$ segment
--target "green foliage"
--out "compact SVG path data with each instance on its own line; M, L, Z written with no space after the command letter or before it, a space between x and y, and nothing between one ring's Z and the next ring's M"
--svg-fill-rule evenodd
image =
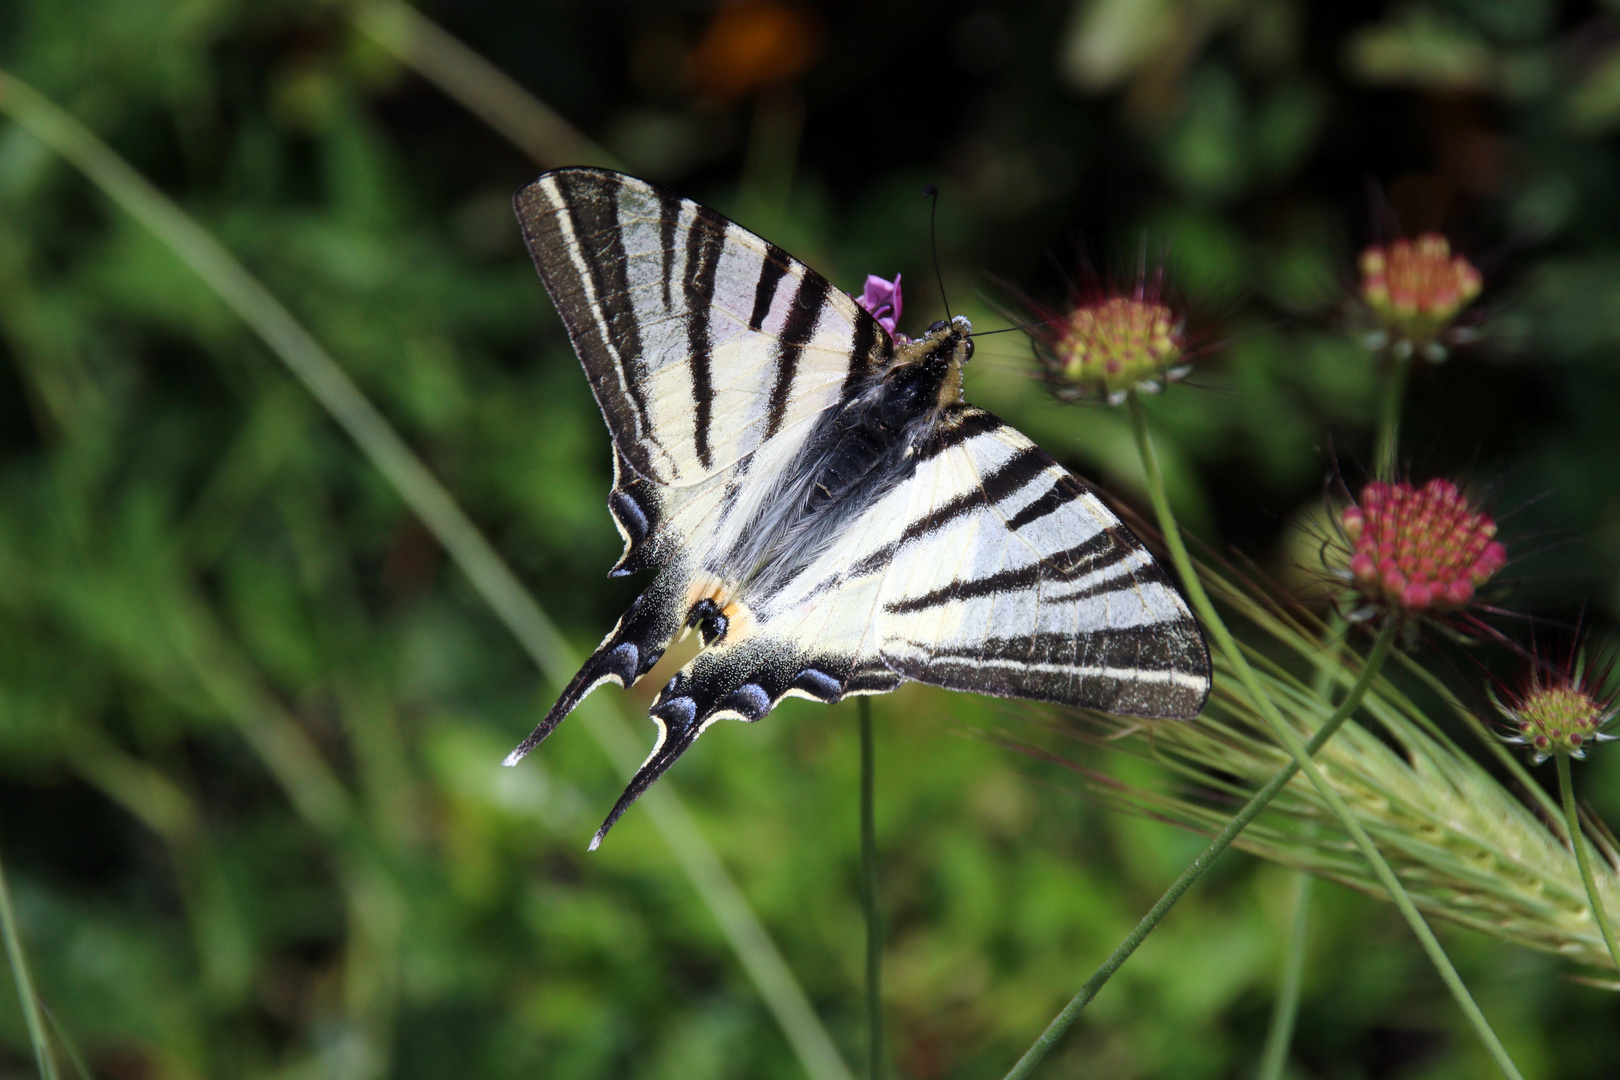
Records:
M498 762L552 700L545 684L394 490L198 277L14 122L0 122L0 842L41 997L99 1076L800 1076L802 1070L714 921L638 806L592 856L583 847L621 782L578 716L516 771ZM1613 35L1568 36L1547 4L1523 0L1344 13L1286 0L1082 1L1073 11L861 7L822 14L823 57L788 99L698 101L679 61L709 17L650 6L431 7L459 36L607 144L855 286L866 272L907 274L909 325L937 318L919 185L939 181L945 284L982 329L1014 289L1056 301L1071 231L1128 274L1145 233L1221 349L1155 410L1172 500L1193 532L1287 570L1282 522L1318 502L1326 436L1352 461L1369 448L1377 368L1345 330L1341 300L1373 214L1352 208L1371 173L1409 231L1449 224L1488 272L1484 343L1418 375L1407 417L1419 470L1475 463L1516 507L1523 604L1611 623L1620 603L1620 476L1611 468L1620 254ZM0 8L0 61L93 127L262 279L400 429L578 645L592 642L633 596L634 583L601 581L618 545L606 513L607 440L576 362L522 252L506 198L537 169L326 4L21 0ZM1253 787L1281 762L1224 695L1220 723L1162 730L1153 761L1065 741L1027 707L909 688L877 702L878 823L891 1042L899 1076L977 1076L1003 1070L1195 852L1201 837L1077 797L1070 775L965 734L1010 731L1135 788L1158 815L1201 829L1219 821L1184 785ZM1479 875L1479 848L1538 828L1480 764L1427 784L1433 746L1472 745L1423 681L1397 671L1378 693L1385 732L1357 732L1343 790L1446 821L1438 838L1401 817L1378 835L1402 870L1450 862L1455 877L1409 882L1432 911L1475 888L1485 932L1446 931L1457 964L1528 1076L1606 1076L1620 1050L1612 996L1567 981L1570 964L1498 939L1600 959L1593 933L1551 930L1581 896L1572 860L1542 840L1534 876ZM672 776L850 1061L860 1059L855 710L789 703L759 726L720 725ZM1228 857L1141 948L1046 1069L1053 1075L1220 1077L1253 1067L1285 946L1287 880L1262 862ZM1349 889L1318 888L1295 1060L1321 1075L1476 1075L1486 1063L1392 910ZM1078 469L1130 497L1142 478L1122 416L1050 405L1009 334L983 344L968 389ZM1367 878L1299 787L1248 836L1251 849L1362 889ZM1620 818L1620 761L1611 751L1577 771L1598 815ZM21 1010L0 993L0 1068L21 1074L32 1057ZM1164 762L1175 740L1210 740L1232 756L1219 775ZM1434 644L1419 656L1466 703L1482 677ZM760 140L793 156L760 162Z

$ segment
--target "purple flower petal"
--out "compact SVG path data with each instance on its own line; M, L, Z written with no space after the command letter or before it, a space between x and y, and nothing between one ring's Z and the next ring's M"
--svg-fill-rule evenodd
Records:
M870 314L889 334L894 335L902 310L901 275L897 274L892 283L876 275L868 275L862 295L854 297L857 303Z

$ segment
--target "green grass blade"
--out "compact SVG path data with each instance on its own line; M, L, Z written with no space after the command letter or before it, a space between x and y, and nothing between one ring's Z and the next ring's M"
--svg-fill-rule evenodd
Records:
M553 622L450 495L336 362L269 291L206 231L130 167L87 128L36 91L0 69L0 109L84 173L105 194L149 230L208 285L255 332L357 444L429 530L548 679L561 685L580 662ZM712 914L807 1071L815 1080L850 1080L849 1070L786 962L672 786L667 782L648 790L641 801L666 844ZM600 706L586 710L586 726L626 779L639 767L645 750L620 714Z
M35 1055L41 1080L58 1080L58 1073L24 951L11 900L3 865L0 865L0 932L3 932L8 959L18 994L20 1005Z
M1313 881L1311 874L1296 871L1293 883L1292 922L1282 976L1257 1074L1257 1080L1281 1080L1286 1063L1297 1018L1303 982Z

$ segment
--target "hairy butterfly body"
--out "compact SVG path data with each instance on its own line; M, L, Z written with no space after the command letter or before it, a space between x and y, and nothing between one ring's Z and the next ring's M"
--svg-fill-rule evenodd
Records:
M529 252L576 348L613 439L615 472L609 507L626 547L612 574L657 573L507 763L515 764L590 692L607 681L629 686L652 668L675 637L695 627L705 647L660 692L650 712L660 729L656 746L592 841L593 849L624 810L718 718L760 719L787 695L834 703L847 695L888 692L909 679L958 690L1037 699L1144 717L1190 718L1200 711L1211 687L1208 649L1186 605L1147 550L1083 484L1017 431L962 399L962 368L974 351L966 318L937 323L920 339L893 338L858 304L800 261L707 208L628 176L589 168L545 173L514 200Z

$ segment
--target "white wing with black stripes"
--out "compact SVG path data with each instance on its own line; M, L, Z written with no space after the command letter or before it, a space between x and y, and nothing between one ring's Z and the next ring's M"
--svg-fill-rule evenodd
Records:
M966 319L936 324L922 339L891 338L866 311L801 262L705 208L632 178L600 170L568 169L546 174L520 192L515 203L531 256L569 331L613 437L616 481L608 504L627 546L613 573L659 571L508 763L519 760L592 690L606 681L628 686L651 669L677 634L698 627L706 647L662 689L651 711L660 733L653 751L591 843L718 718L760 719L787 695L832 702L851 694L885 692L910 679L956 689L1032 698L1146 717L1192 717L1200 710L1211 686L1207 647L1187 607L1146 549L1087 488L1019 433L961 400L961 368L973 353Z

